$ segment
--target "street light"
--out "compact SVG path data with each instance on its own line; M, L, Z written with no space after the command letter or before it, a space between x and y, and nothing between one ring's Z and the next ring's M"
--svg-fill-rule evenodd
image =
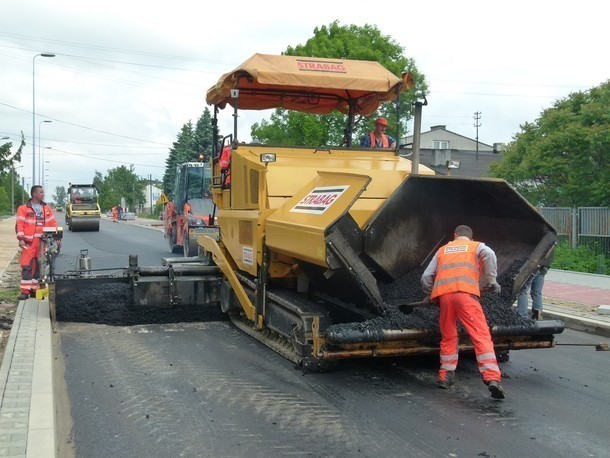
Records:
M45 182L45 178L46 180L48 176L48 173L43 173L42 177L41 184L46 191L47 187ZM44 172L49 172L50 170L49 168L45 168L46 166L47 165L43 165L43 168ZM50 164L50 161L44 161L44 164Z
M39 164L39 176L42 176L42 171L43 165L41 157L41 146L40 148L41 142L41 124L44 123L52 123L52 121L50 120L44 120L39 122L38 136L39 144L39 150L38 154Z
M53 148L49 146L42 148L42 156L38 159L40 159L41 172L39 177L40 181L40 183L38 183L44 187L44 171L45 163L49 163L49 161L45 161L45 150L47 149L51 149Z
M15 201L14 194L15 170L16 170L23 167L23 165L22 165L18 167L14 167L14 165L12 165L11 170L11 199L12 205L11 210L12 208L12 213L15 213Z
M32 124L33 124L32 131L32 157L33 161L32 168L32 182L35 183L36 168L35 143L35 123L36 119L35 108L35 61L36 57L40 56L50 58L55 57L55 54L51 53L39 53L34 56L32 60L32 117L33 115Z

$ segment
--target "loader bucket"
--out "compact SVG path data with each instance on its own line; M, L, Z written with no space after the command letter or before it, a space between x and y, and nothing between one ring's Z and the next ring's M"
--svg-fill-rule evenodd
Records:
M397 280L414 270L424 268L440 246L452 239L455 227L461 224L469 225L473 230L475 240L483 242L494 250L498 259L498 276L516 263L520 267L514 279L511 297L515 297L524 284L556 243L556 233L552 226L524 199L503 180L489 179L476 179L430 176L409 176L395 191L371 218L364 232L364 254L377 268L378 276L385 276L387 281Z

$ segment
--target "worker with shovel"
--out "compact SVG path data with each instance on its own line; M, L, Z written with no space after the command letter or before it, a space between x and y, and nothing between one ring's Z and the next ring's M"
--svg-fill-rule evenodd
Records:
M497 258L493 251L483 243L472 241L473 233L471 228L462 224L454 230L454 240L439 249L422 275L421 282L424 292L430 295L431 301L440 305L440 326L442 338L440 348L440 368L437 384L440 388L447 389L453 384L455 371L457 367L459 342L457 324L458 318L470 336L474 346L478 367L484 381L494 399L504 399L505 395L500 382L501 373L499 369L488 325L479 300L480 295L479 282L481 271L486 281L485 290L498 294L502 287L496 282L497 270Z

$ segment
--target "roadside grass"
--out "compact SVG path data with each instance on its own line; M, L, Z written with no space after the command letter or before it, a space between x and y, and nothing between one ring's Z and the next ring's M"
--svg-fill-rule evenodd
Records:
M13 285L15 286L11 286L0 288L0 303L13 303L18 304L17 296L19 295L19 291L18 285Z

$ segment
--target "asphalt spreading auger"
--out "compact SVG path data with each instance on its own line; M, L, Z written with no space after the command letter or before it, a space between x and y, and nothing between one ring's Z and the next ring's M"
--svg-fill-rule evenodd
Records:
M161 266L139 266L134 255L118 275L72 272L56 278L51 297L58 321L77 321L121 325L175 321L209 320L227 316L237 327L289 359L310 368L332 361L357 357L401 356L439 352L438 308L426 304L408 306L424 299L419 283L420 274L439 247L449 241L455 227L463 223L473 227L476 239L484 242L497 253L501 296L483 295L482 301L497 352L504 357L510 349L552 347L565 326L559 321L533 321L519 319L511 309L516 296L555 247L557 237L553 227L528 203L503 180L435 176L433 171L397 154L397 150L354 147L351 141L355 116L372 116L383 102L391 101L413 85L408 73L400 79L375 62L256 55L234 70L226 74L207 92L207 102L214 107L213 127L218 125L218 111L232 106L235 132L220 139L215 131L211 163L214 212L208 220L218 222L218 232L197 237L199 257L163 259ZM286 108L314 114L345 113L348 120L344 145L333 147L293 147L240 143L237 130L238 109ZM463 335L459 348L472 351L472 343Z

